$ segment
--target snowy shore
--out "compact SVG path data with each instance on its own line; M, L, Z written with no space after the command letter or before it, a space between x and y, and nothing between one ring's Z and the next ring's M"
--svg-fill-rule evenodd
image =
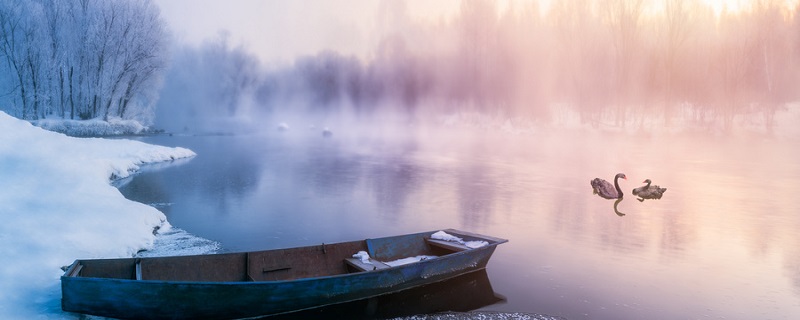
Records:
M69 136L78 137L115 136L124 135L135 135L151 133L156 133L156 131L134 120L125 120L117 118L112 118L107 121L99 120L101 119L81 120L55 119L46 119L30 121L33 125L47 130L65 134Z
M162 213L151 206L128 200L110 183L112 178L125 178L136 172L141 165L191 157L195 155L191 150L150 145L136 141L93 138L74 138L35 127L30 123L0 112L0 180L2 187L0 194L0 217L4 222L0 227L0 256L4 257L3 266L0 270L0 319L73 318L78 316L60 311L60 285L61 267L79 258L99 258L130 257L140 250L151 248L156 240L154 229L159 228L160 232L168 232L171 228Z

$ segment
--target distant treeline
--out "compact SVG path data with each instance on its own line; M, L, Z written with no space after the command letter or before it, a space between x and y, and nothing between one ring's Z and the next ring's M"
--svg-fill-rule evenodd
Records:
M245 47L231 47L226 34L197 47L181 47L173 54L170 68L166 72L168 39L158 9L148 0L108 1L80 0L0 0L0 109L25 119L60 117L88 119L115 116L147 122L154 116L153 105L160 95L155 113L164 124L184 118L219 118L296 110L321 114L342 112L370 113L390 107L416 113L459 110L498 113L547 121L563 109L576 111L585 123L609 122L621 126L655 116L666 121L689 117L698 122L722 121L728 127L739 114L758 114L770 127L777 109L800 99L800 4L789 7L783 0L754 0L741 10L716 12L702 0L551 0L548 7L541 7L539 1L510 1L502 8L492 0L463 0L457 14L435 20L412 19L403 1L380 1L375 30L380 36L371 55L361 58L328 51L298 58L289 65L264 65ZM163 90L158 88L165 73Z
M257 59L243 47L228 47L225 37L197 48L188 48L178 56L173 73L167 79L168 92L197 95L195 108L205 103L230 116L243 108L274 111L290 108L324 112L346 109L364 113L391 105L415 111L454 108L505 113L546 120L552 117L556 106L578 111L586 124L603 120L620 126L648 117L661 117L667 122L677 117L692 117L697 121L722 121L729 126L736 114L757 113L770 125L776 109L800 98L800 7L788 8L783 0L756 0L743 10L716 12L700 0L565 0L553 1L545 11L536 1L513 3L502 10L493 0L464 0L456 16L435 21L418 21L410 18L402 1L382 1L376 28L384 35L371 56L364 60L330 51L298 58L291 66L261 68ZM176 89L199 86L205 89L191 92ZM193 77L199 71L209 78Z
M32 120L56 117L74 119L83 119L116 117L151 121L163 70L168 59L166 30L158 9L150 0L105 1L83 0L0 0L0 109L20 118Z

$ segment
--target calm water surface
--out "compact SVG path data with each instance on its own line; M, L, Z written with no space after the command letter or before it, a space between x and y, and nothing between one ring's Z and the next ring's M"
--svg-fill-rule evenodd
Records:
M507 133L427 131L415 135L399 133L390 135L336 132L332 138L323 138L318 131L295 130L235 136L163 136L143 138L144 142L191 148L199 156L163 169L144 172L119 188L129 198L153 205L164 211L172 225L220 243L226 251L257 250L343 241L446 228L456 228L510 239L498 248L486 271L492 288L507 300L486 306L481 310L541 313L575 319L800 319L800 155L797 142L759 137L723 137L605 133L596 131L542 131L519 135ZM629 177L620 183L627 196L618 205L592 194L588 181L596 176L610 180L620 171ZM662 200L637 201L629 192L647 178L668 189Z

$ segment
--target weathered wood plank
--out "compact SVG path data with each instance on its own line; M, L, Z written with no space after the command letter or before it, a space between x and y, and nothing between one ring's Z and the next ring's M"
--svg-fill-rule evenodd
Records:
M74 277L79 276L83 266L82 264L77 263L73 265L71 269L66 272L66 276Z
M382 262L372 259L369 260L370 263L363 262L359 259L355 258L346 258L345 261L347 264L360 271L369 271L385 269L390 267L390 266Z
M462 244L456 242L440 240L436 239L426 238L426 242L431 245L434 246L452 251L457 252L469 250L470 248Z

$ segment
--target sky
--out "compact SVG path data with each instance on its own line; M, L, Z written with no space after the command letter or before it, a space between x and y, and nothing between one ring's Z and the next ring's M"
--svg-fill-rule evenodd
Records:
M381 37L379 8L386 0L339 0L335 1L315 0L237 0L227 1L205 0L153 0L161 9L162 15L169 25L173 35L179 42L197 45L207 40L217 38L224 29L232 45L243 45L258 56L264 63L284 63L293 61L298 56L313 55L324 50L332 50L366 59ZM431 21L445 21L457 14L462 0L405 0L406 10L410 18ZM725 8L729 11L737 11L747 7L752 0L700 0L718 12ZM545 9L552 0L501 0L497 4L501 11L512 3L516 5L539 1ZM777 0L795 6L798 0Z
M240 0L226 1L204 0L155 0L176 39L194 45L219 36L222 30L227 31L229 39L233 45L243 45L254 52L265 62L291 62L298 56L313 55L323 50L334 50L344 54L351 54L362 58L367 56L379 38L377 14L381 1L369 0L342 0L332 1L298 0L289 1L275 0ZM413 0L407 2L407 9L410 15L427 19L450 16L458 7L460 0Z

